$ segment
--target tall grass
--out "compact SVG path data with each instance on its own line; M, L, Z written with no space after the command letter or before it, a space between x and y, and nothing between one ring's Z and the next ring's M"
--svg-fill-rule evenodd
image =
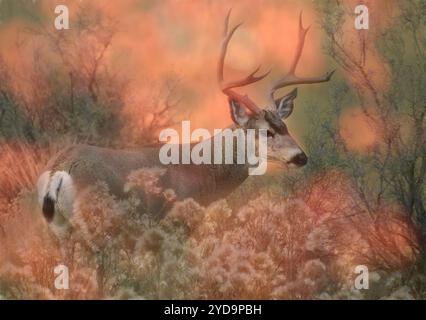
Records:
M68 141L53 142L43 146L38 144L32 144L21 140L0 144L0 199L4 201L9 201L15 198L20 192L33 190L36 184L38 177L50 158L59 150L71 142Z

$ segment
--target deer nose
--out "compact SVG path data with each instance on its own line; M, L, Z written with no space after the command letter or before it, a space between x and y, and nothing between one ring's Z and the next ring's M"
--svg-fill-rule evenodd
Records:
M294 164L300 167L306 165L308 159L305 153L304 154L303 152L296 155L291 159L290 163Z

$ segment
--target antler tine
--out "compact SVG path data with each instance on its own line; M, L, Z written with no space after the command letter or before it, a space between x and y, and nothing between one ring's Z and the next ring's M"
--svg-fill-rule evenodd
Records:
M275 91L281 88L292 85L299 84L310 84L317 83L326 82L330 80L335 70L328 72L323 76L311 77L299 77L295 75L295 72L303 50L306 35L310 28L310 25L306 28L303 27L302 18L302 10L299 16L299 20L298 41L294 57L288 72L284 77L280 79L275 82L270 90L270 95L273 101Z
M294 74L302 53L306 36L310 28L310 26L309 26L305 29L304 27L303 29L302 14L302 10L299 15L299 22L298 39L298 43L296 49L296 50L289 72L290 74Z
M224 62L229 42L235 32L243 23L240 23L233 27L230 32L228 32L231 9L230 9L225 19L224 36L221 49L218 65L217 73L219 84L223 93L232 99L237 100L253 112L257 113L261 111L251 99L246 95L242 95L232 90L234 88L245 86L261 80L267 76L270 72L270 70L262 75L256 76L255 74L259 71L260 67L258 67L245 78L225 83L224 78Z
M227 49L229 42L232 37L234 33L242 23L240 23L232 28L232 30L228 33L227 34L228 27L229 15L231 11L229 11L228 15L225 21L225 31L224 38L222 44L220 56L218 66L218 79L222 88L224 87L224 77L223 73L224 65L224 61L226 54Z
M234 81L229 82L223 85L225 89L230 89L244 86L261 80L267 76L271 71L272 70L269 70L263 74L258 76L254 75L259 71L260 67L259 65L255 70L246 77L242 79Z

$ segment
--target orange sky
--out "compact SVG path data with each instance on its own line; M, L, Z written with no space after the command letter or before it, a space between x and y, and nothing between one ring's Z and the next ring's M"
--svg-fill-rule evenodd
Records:
M247 93L263 107L267 102L266 89L271 82L284 73L295 50L299 12L303 9L303 18L305 26L315 22L315 15L310 5L310 1L271 1L201 1L191 0L147 1L125 0L116 1L94 0L89 2L92 9L117 19L119 23L119 31L114 37L112 47L107 53L108 64L128 75L133 81L132 99L137 101L139 96L142 100L152 88L149 84L155 83L162 84L165 80L175 77L180 79L179 94L182 98L180 108L191 113L190 117L195 127L219 128L230 124L230 120L226 98L218 88L216 78L216 67L223 29L223 23L228 9L232 7L231 26L244 21L243 26L237 31L231 42L226 62L225 76L229 79L247 74L261 63L263 70L273 69L271 75L261 83L242 89L242 92ZM299 69L301 76L326 72L318 28L313 27L308 35ZM20 65L19 57L10 49L16 44L17 32L29 24L16 20L0 27L2 53L10 53L9 57L15 65ZM55 7L59 2L54 0L40 1L41 9L47 17L46 22L53 21ZM80 4L87 5L88 1L60 1L60 4L69 4L72 30L72 20Z
M361 108L357 107L345 109L339 120L340 136L342 137L346 147L351 151L364 152L371 150L375 146L378 141L378 135L377 128L375 128L374 120L368 114L366 115Z
M209 1L187 0L143 1L130 0L110 1L103 0L75 1L42 0L37 2L41 11L47 17L43 22L52 28L55 8L58 3L69 5L71 17L71 30L65 32L73 32L72 21L81 5L89 5L92 12L106 15L118 21L117 33L114 37L111 48L106 53L107 65L132 80L132 89L129 93L128 104L124 110L142 122L147 115L140 112L141 106L152 93L153 87L162 85L169 79L180 78L176 95L180 100L179 108L190 116L193 127L218 128L231 124L226 97L219 90L216 79L216 67L221 41L224 19L229 8L233 8L230 25L244 22L231 41L225 67L225 78L230 79L247 74L260 64L263 71L272 68L271 74L261 82L239 90L246 93L262 107L267 104L267 87L276 79L284 74L293 56L296 44L299 12L303 10L304 26L312 25L305 42L305 47L298 68L298 75L319 75L333 68L326 64L327 57L322 48L322 34L316 22L317 18L311 1L273 0L232 1L226 0ZM22 75L32 66L29 57L34 50L41 50L41 54L47 55L51 49L37 39L22 46L18 56L16 48L18 36L29 23L15 19L0 26L0 51ZM392 1L364 1L370 8L372 30L366 41L374 41L374 37L388 25ZM383 89L387 87L388 73L374 46L368 46L366 66L374 84ZM357 33L353 32L353 15L350 9L359 2L354 0L340 1L347 11L347 17L343 26L345 37L342 43L358 56L360 48ZM26 83L17 77L22 92L26 92ZM304 86L301 94L309 94L309 86ZM348 80L352 81L350 75L346 75Z

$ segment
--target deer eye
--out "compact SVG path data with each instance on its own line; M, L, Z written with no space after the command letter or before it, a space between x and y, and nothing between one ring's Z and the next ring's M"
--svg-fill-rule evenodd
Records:
M267 132L267 137L274 137L275 133L269 130Z

